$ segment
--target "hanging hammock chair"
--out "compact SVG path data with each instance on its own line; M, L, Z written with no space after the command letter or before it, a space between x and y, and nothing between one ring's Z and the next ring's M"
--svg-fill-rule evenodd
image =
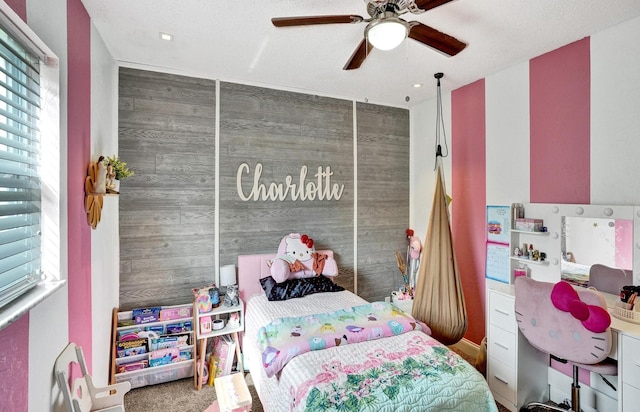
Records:
M442 115L442 104L440 83L443 73L435 73L434 76L437 80L436 148L435 160L436 184L427 233L423 247L414 296L412 315L416 318L426 323L432 330L432 336L445 345L451 345L460 341L466 332L468 325L465 301L454 249L448 209L449 199L446 193L442 162L442 158L448 156L448 148L446 144L446 135ZM444 155L441 141L441 131L444 138Z
M421 257L412 312L414 317L426 323L432 329L432 336L445 345L451 345L460 341L466 332L468 325L465 301L457 263L454 250L448 210L448 199L445 189L444 178L442 170L441 157L437 156L436 161L437 176L436 185L427 233Z

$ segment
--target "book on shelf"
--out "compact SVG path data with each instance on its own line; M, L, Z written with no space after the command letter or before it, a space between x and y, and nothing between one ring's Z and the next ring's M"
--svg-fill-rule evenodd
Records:
M116 347L117 357L122 357L133 356L143 354L148 352L148 342L147 338L140 338L138 339L124 340L116 342Z
M137 308L132 310L132 316L135 324L141 324L154 322L158 322L160 319L160 315L161 307L147 307L145 308Z
M160 349L171 348L178 348L190 345L190 341L191 333L182 333L184 334L168 335L150 339L150 350L152 351Z
M149 367L149 361L146 359L142 359L144 360L140 360L119 364L117 367L117 373L122 373L129 372L142 369Z
M117 331L117 340L128 340L142 338L152 337L156 337L160 335L165 334L165 329L163 325L151 325L147 326L137 326Z
M191 320L187 320L183 321L169 324L166 325L166 334L172 334L188 332L192 331L193 329Z
M235 341L228 335L222 335L214 338L213 347L211 355L216 366L215 377L229 375L231 372L235 354Z
M183 348L185 349L180 349L178 362L179 361L193 360L193 355L192 350L188 348Z
M177 348L167 348L155 350L150 352L149 359L149 364L151 367L158 366L166 365L172 363L180 361L180 349L176 347Z

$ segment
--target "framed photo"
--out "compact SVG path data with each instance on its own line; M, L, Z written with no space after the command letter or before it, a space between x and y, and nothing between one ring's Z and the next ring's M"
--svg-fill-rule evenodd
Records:
M495 206L487 205L486 222L487 241L490 242L509 244L510 240L511 210L509 206Z

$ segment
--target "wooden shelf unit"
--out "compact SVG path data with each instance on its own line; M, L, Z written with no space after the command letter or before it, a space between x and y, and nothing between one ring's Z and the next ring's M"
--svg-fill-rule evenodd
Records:
M161 309L186 308L190 309L189 316L175 319L121 326L117 326L120 321L133 319L133 311L121 311L117 308L113 309L111 342L110 373L109 382L113 384L118 382L129 381L133 388L166 382L191 377L194 371L196 355L196 344L191 303L171 306L161 306ZM118 373L117 368L121 364L145 359L149 360L151 350L143 354L117 358L116 344L120 332L140 330L145 330L151 327L163 327L166 331L166 326L188 321L192 322L192 329L181 333L189 333L191 344L180 348L183 352L190 351L192 358L164 365L152 366L141 369ZM150 341L147 337L147 345L150 350Z
M194 363L194 387L200 390L202 386L202 380L198 378L203 375L203 371L205 366L205 362L207 339L224 335L231 335L235 343L235 352L237 359L237 370L243 372L242 356L240 346L239 333L244 331L244 302L239 298L239 304L232 306L224 306L224 304L207 312L199 313L195 301L193 304L193 321L196 339L196 360ZM205 317L210 317L213 319L221 319L224 315L228 315L234 313L238 313L239 325L231 328L226 320L223 328L204 333L200 332L200 320Z

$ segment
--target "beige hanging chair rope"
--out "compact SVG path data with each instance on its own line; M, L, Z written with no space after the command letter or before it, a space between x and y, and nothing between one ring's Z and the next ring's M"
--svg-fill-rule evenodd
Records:
M421 261L412 311L414 317L424 322L431 328L433 337L446 345L451 345L459 341L466 332L468 325L465 301L457 263L454 250L448 208L448 202L444 184L441 161L438 157L436 185L428 228L421 257Z

